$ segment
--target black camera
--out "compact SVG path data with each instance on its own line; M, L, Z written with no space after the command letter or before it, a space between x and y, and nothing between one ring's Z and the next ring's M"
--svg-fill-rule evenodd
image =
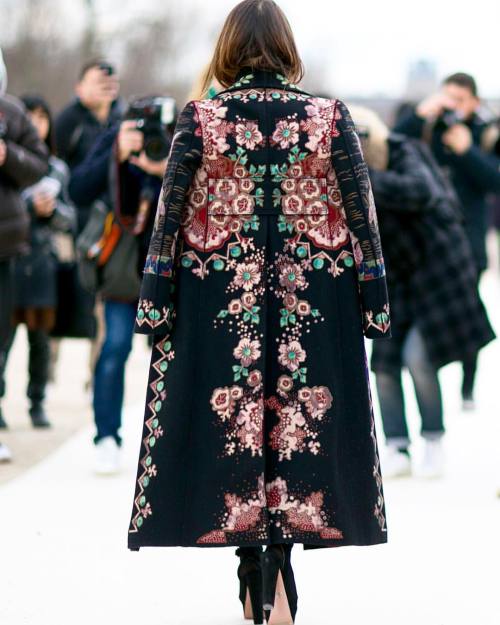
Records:
M109 76L115 74L115 68L110 64L106 62L102 62L99 66L99 69Z
M455 125L462 123L463 119L462 118L457 111L450 109L444 109L439 119L439 122L441 126L446 128L450 128Z
M135 120L137 129L143 133L144 137L144 152L149 159L155 161L162 161L168 156L171 144L172 132L176 118L176 109L175 100L170 97L147 97L133 101L130 106L126 114L125 119L130 120Z

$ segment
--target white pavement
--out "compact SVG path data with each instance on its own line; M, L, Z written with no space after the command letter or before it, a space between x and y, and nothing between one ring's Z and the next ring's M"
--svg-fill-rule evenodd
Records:
M175 548L128 550L126 544L142 424L142 404L127 408L124 427L124 472L117 477L99 478L91 473L93 429L86 427L45 460L0 488L0 625L235 625L244 623L237 595L236 564L233 548L193 549ZM482 352L477 393L480 406L475 414L461 414L458 400L459 368L453 364L442 371L446 405L448 470L445 480L429 482L408 479L385 483L390 543L380 547L328 549L306 552L296 545L293 555L299 592L298 625L499 625L500 501L495 494L500 485L500 350L498 340ZM482 288L496 327L500 330L498 277L488 275ZM408 404L413 432L419 431L414 401Z

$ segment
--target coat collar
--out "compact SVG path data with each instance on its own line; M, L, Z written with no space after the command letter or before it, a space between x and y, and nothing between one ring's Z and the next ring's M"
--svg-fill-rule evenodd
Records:
M256 89L260 88L285 90L310 95L309 93L303 90L296 85L289 82L283 75L271 71L261 70L256 70L249 67L244 67L237 74L235 82L229 87L218 93L215 97L223 93L243 89Z

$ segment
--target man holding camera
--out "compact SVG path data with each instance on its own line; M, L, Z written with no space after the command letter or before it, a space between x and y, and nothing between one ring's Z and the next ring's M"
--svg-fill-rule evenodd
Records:
M3 346L10 340L13 302L13 262L15 257L27 251L30 219L21 195L23 189L34 184L46 174L48 169L48 151L29 119L22 104L15 98L5 95L7 76L0 50L0 359L4 354ZM0 408L0 428L6 426ZM4 395L3 384L0 388L0 398ZM6 453L3 448L1 456Z
M487 268L486 237L488 222L488 208L486 199L487 193L500 191L500 160L492 152L493 143L489 140L490 125L482 119L479 113L480 101L474 77L464 73L455 73L444 80L441 90L425 99L396 125L394 131L412 137L427 140L437 160L453 185L462 206L465 230L471 246L477 269L478 283L482 271ZM474 408L473 392L477 363L477 354L463 363L462 399L464 409L469 410Z
M83 203L91 203L100 197L110 209L106 232L91 249L100 248L96 261L99 266L98 288L104 301L105 335L103 346L95 368L93 405L97 432L94 438L96 449L96 472L101 474L114 473L119 469L119 453L122 441L119 433L123 400L125 367L131 348L141 277L148 249L171 140L171 129L175 116L173 102L170 98L149 98L132 103L124 121L104 134L81 165L74 170L72 178L72 196ZM91 213L88 227L81 236L92 230L94 217ZM121 246L129 246L125 255Z

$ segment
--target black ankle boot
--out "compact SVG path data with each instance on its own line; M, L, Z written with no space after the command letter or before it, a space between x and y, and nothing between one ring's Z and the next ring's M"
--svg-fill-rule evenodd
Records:
M253 619L254 625L259 625L263 623L262 595L262 581L260 561L260 556L262 552L262 547L238 547L235 554L240 557L240 562L237 572L240 583L239 597L243 607L244 615L245 619Z
M33 402L30 408L29 412L32 422L33 426L36 428L44 428L51 427L51 424L48 419L45 412L42 402Z
M297 593L290 556L293 544L277 544L269 546L261 556L261 562L263 589L263 606L266 622L270 621L272 612L276 609L276 615L273 621L280 625L290 625L294 623L297 607Z

